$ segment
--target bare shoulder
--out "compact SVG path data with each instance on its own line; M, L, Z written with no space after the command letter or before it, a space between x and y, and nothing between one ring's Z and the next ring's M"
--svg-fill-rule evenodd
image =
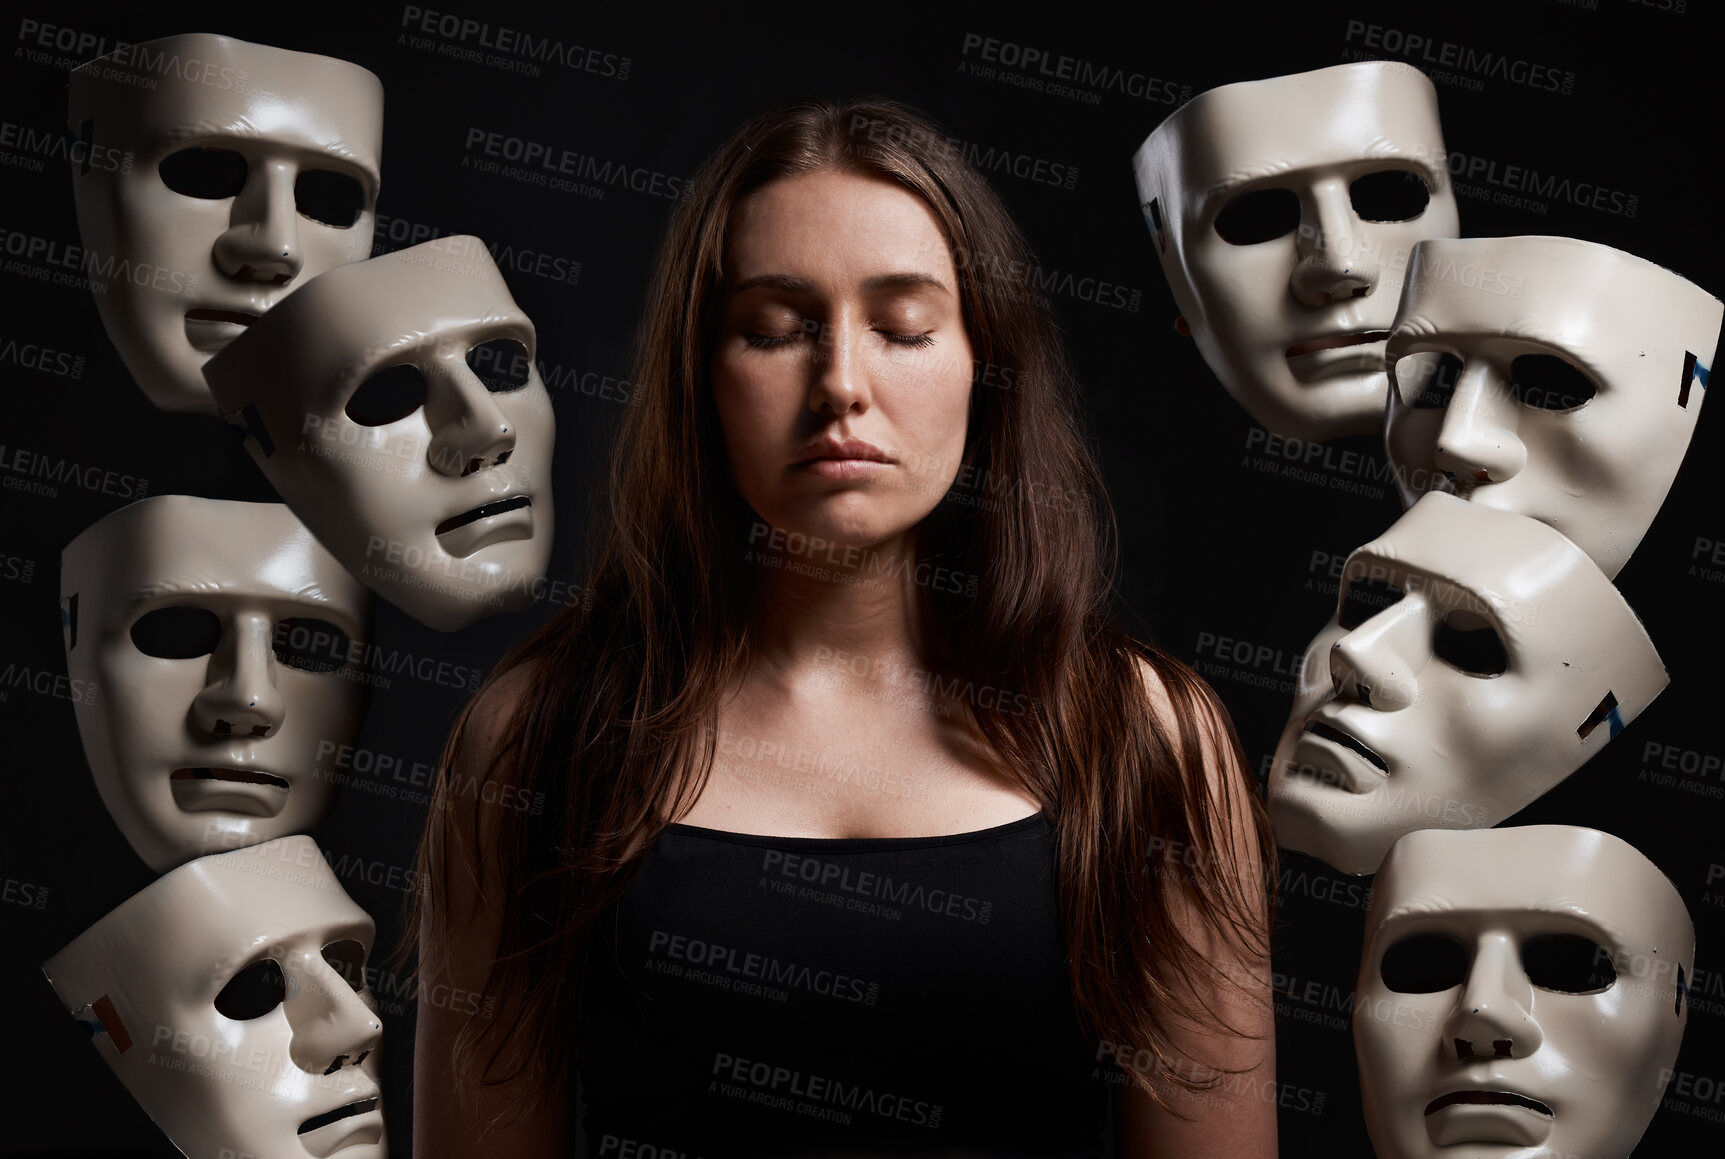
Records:
M536 659L513 665L483 685L466 710L465 728L458 751L450 753L452 763L470 765L475 762L488 763L489 756L502 748L518 715L541 690L544 662Z
M1160 666L1135 651L1132 656L1148 701L1154 723L1170 739L1180 737L1184 726L1192 729L1207 758L1217 757L1230 746L1232 729L1225 710L1213 691L1196 673L1176 659L1163 654L1159 658Z

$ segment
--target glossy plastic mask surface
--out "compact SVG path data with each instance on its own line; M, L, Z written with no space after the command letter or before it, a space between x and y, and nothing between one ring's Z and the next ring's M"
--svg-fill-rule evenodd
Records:
M454 631L488 615L519 608L544 595L553 528L551 465L555 428L550 400L537 368L535 327L517 305L482 241L456 235L330 271L298 291L210 362L205 373L220 407L280 495L360 581L429 627Z
M236 502L174 495L147 498L102 518L63 551L61 579L63 636L84 752L102 800L135 852L158 873L200 855L308 830L320 822L333 800L334 783L316 775L319 756L356 738L367 703L362 664L369 631L370 596L282 504Z
M1281 846L1320 857L1345 873L1371 874L1396 838L1418 828L1482 828L1498 824L1570 775L1640 713L1669 681L1643 625L1609 581L1579 548L1543 523L1436 492L1425 497L1377 539L1353 552L1345 566L1337 612L1309 646L1297 679L1294 706L1275 755L1270 782L1270 813Z
M1679 893L1657 867L1623 840L1597 831L1566 826L1533 826L1471 832L1419 831L1399 840L1376 878L1358 983L1354 1030L1366 1124L1378 1159L1568 1159L1626 1159L1659 1106L1689 1015L1686 987L1694 975L1694 929Z
M1584 548L1606 574L1614 577L1643 537L1673 484L1696 424L1719 337L1721 301L1667 269L1610 247L1559 236L1428 241L1417 247L1387 355L1397 380L1387 417L1386 444L1405 503L1434 488L1547 522Z
M176 1146L192 1159L229 1159L240 1154L303 1159L383 1159L387 1154L379 1080L381 1023L363 975L374 937L373 920L346 895L310 837L298 835L195 860L165 875L109 913L42 967L56 993L134 1098Z
M1379 431L1387 392L1383 354L1412 246L1427 238L1456 236L1460 225L1447 171L1435 89L1423 73L1400 63L1364 62L1219 87L1200 94L1164 121L1140 147L1134 160L1141 205L1174 298L1205 360L1232 396L1266 429L1285 436L1318 440Z
M327 269L369 255L380 176L383 93L378 77L351 62L208 34L184 34L132 45L71 72L69 120L85 144L72 175L81 238L102 321L132 376L151 401L163 409L210 413L213 407L201 372L202 363L290 292Z

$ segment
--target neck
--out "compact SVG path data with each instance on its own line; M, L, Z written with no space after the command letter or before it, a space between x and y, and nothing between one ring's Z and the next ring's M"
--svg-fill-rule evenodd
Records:
M787 680L841 663L854 671L884 674L923 667L926 645L918 608L919 569L915 557L916 539L913 531L875 545L844 547L789 534L749 556L760 577L747 619L752 665Z

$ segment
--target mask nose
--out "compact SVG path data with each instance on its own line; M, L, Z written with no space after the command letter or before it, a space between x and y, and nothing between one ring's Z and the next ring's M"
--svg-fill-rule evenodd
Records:
M1386 713L1414 705L1418 695L1416 676L1429 646L1430 627L1425 602L1411 593L1337 639L1330 652L1331 682L1338 696Z
M1480 939L1460 997L1445 1026L1445 1036L1458 1061L1486 1058L1524 1058L1536 1051L1543 1041L1542 1031L1532 1015L1533 989L1522 967L1517 943L1503 934L1493 934Z
M1516 432L1520 406L1511 398L1507 382L1490 365L1478 360L1465 364L1445 411L1434 454L1434 466L1450 475L1465 488L1472 485L1506 482L1526 465L1527 451Z
M1296 243L1296 262L1290 282L1295 298L1309 306L1321 307L1337 301L1370 296L1380 283L1377 262L1369 258L1345 182L1335 180L1322 182L1306 197Z
M425 407L427 420L433 432L426 456L433 469L446 476L461 477L506 463L518 440L516 427L498 404L493 395L460 357L440 358L427 372L429 390Z
M301 246L294 189L297 173L293 166L283 161L255 160L249 164L245 184L235 198L230 217L230 226L215 242L213 254L218 269L235 280L284 286L303 269L304 255Z
M359 1066L381 1040L382 1021L345 977L316 953L298 953L283 959L283 967L296 975L284 1005L292 1032L290 1055L295 1065L310 1074L329 1074L345 1068Z
M192 720L206 736L238 736L267 737L275 734L285 721L285 703L278 689L278 675L272 637L273 621L265 614L241 614L226 623L208 663L206 686L192 702Z

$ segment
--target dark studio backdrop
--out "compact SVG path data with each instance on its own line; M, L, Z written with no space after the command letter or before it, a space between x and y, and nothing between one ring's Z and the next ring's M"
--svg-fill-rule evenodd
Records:
M146 493L273 499L251 461L214 419L156 411L130 381L84 288L55 284L55 254L79 242L66 160L18 143L64 126L67 68L124 43L201 30L357 62L381 76L386 92L385 150L374 253L457 232L491 242L514 297L534 320L557 420L555 577L575 582L584 503L624 404L632 330L671 202L651 185L674 189L742 119L785 98L886 94L922 108L983 159L1041 260L1040 283L1065 332L1120 522L1127 613L1153 639L1199 668L1227 703L1261 776L1287 714L1299 655L1333 609L1340 560L1399 514L1380 444L1366 437L1313 448L1271 440L1226 395L1184 337L1138 208L1129 158L1148 132L1183 100L1212 86L1377 56L1404 60L1410 37L1518 62L1514 75L1462 68L1435 74L1464 235L1565 234L1612 245L1665 265L1718 295L1717 146L1719 12L1694 0L1523 0L1472 13L1452 3L1138 6L1129 18L1049 4L1034 18L867 7L734 9L674 19L642 5L596 5L555 13L450 0L427 25L422 6L8 4L0 95L0 271L3 407L0 694L5 760L0 919L8 1025L0 1152L173 1155L58 1004L38 965L152 878L102 808L83 760L68 690L35 674L65 672L57 613L59 552L82 528ZM1598 758L1512 821L1593 825L1629 839L1675 881L1697 925L1694 1005L1675 1077L1637 1155L1718 1154L1725 1131L1725 863L1717 659L1725 589L1721 403L1707 407L1665 509L1617 582L1664 656L1672 686ZM349 893L378 920L380 960L399 933L424 806L406 798L425 788L449 724L482 673L553 611L556 594L527 610L440 635L379 604L375 641L414 664L374 690L347 788L317 837ZM1284 1156L1368 1156L1348 1017L1370 884L1290 853L1283 863L1277 959L1279 1119ZM517 140L642 171L641 190L611 185L597 198L512 177L484 142ZM372 981L384 1014L385 1107L395 1154L410 1154L413 994L387 970ZM595 50L569 65L487 55L462 19ZM17 451L79 468L47 494L17 489ZM1106 71L1104 84L1058 92L1036 62L1067 57Z

